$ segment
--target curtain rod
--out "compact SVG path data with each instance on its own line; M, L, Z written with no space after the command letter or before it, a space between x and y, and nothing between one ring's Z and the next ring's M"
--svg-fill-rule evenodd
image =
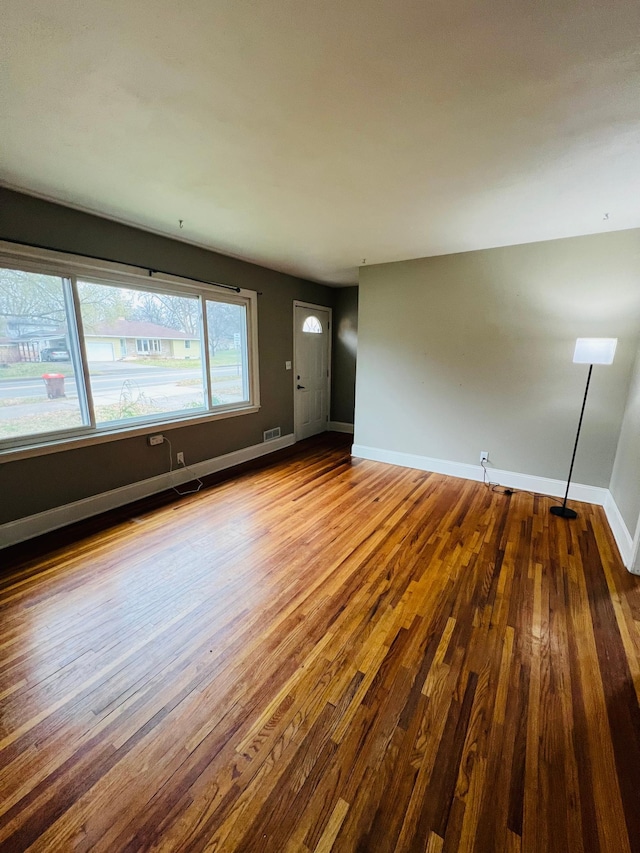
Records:
M136 267L143 270L147 269L149 277L153 277L154 273L174 276L202 284L206 284L240 293L242 289L237 286L229 285L211 281L204 279L157 269L103 257L74 251L70 253L66 250L44 245L2 237L0 237L0 240L18 245L49 251L54 251L66 254L72 254L92 260L104 261L108 263L119 263L128 266ZM259 291L257 295L262 295Z

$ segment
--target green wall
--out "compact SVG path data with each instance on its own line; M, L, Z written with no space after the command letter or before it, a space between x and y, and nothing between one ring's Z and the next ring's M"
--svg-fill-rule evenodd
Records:
M293 396L291 372L285 370L285 361L293 359L293 303L295 299L334 307L334 289L58 205L0 188L0 239L16 240L70 252L75 252L192 277L236 285L261 292L258 303L261 408L260 412L170 430L173 447L184 451L187 462L191 464L263 442L263 430L280 426L283 435L293 433ZM166 447L148 448L145 437L141 436L0 464L0 524L164 473L169 468Z
M332 421L353 424L354 419L357 341L358 327L358 287L348 287L335 290L333 316L332 361L332 397L331 401Z

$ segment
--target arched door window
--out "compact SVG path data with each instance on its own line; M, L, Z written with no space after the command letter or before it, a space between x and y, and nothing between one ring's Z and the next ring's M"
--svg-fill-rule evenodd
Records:
M317 334L322 334L323 330L322 325L319 319L315 315L310 315L304 320L302 331L306 333Z

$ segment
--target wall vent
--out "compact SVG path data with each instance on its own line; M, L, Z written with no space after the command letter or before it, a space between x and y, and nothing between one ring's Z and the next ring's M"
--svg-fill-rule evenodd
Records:
M272 440L281 437L281 427L277 427L264 431L263 438L264 442Z

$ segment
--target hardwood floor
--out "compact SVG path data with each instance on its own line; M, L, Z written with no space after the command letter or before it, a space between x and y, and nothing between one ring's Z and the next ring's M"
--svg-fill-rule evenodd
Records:
M621 853L640 850L640 581L623 570L600 508L581 504L578 520L570 522L549 515L550 499L521 493L506 497L476 483L349 458L344 437L328 436L274 464L91 533L77 542L20 563L16 549L0 577L0 849L10 851L277 851L281 853L341 851L501 851Z

